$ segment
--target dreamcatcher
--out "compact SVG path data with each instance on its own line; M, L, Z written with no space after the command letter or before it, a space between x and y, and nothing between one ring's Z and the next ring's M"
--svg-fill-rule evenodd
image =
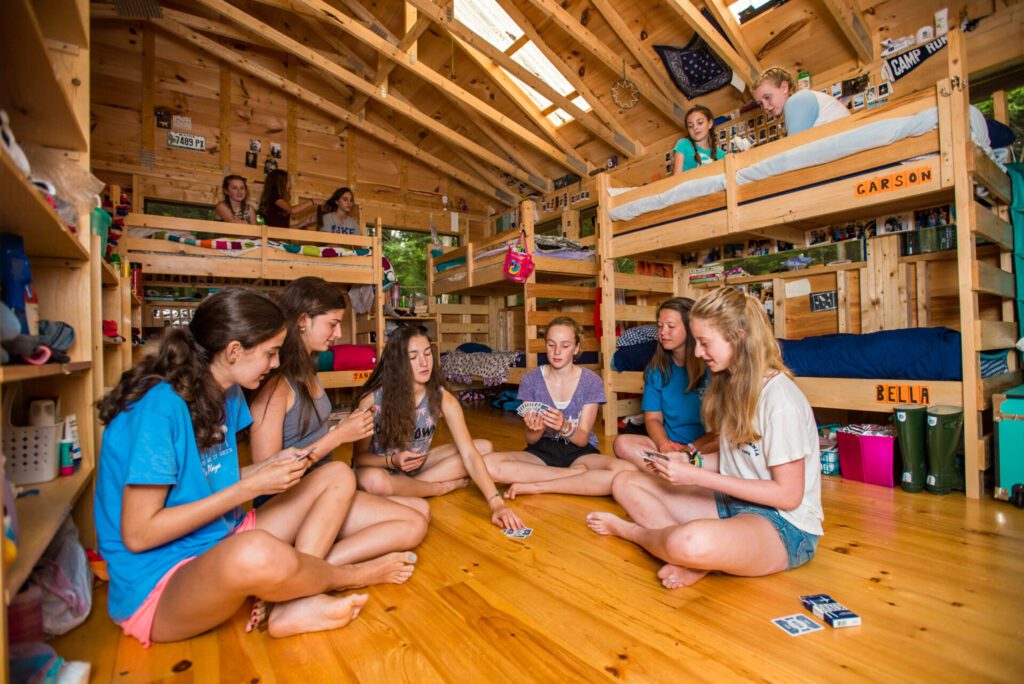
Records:
M635 108L639 103L640 98L637 85L626 77L626 64L623 60L623 75L622 79L615 81L611 87L611 96L614 103L621 109L628 110Z

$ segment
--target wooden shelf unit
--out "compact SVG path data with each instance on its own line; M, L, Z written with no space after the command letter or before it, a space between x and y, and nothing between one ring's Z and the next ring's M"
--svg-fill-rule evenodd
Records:
M62 523L75 510L84 546L95 546L95 532L89 512L92 480L96 465L96 430L94 406L103 365L98 326L98 305L103 271L97 237L90 232L89 211L79 212L74 234L0 146L0 231L21 235L32 270L32 285L39 299L39 318L66 322L74 328L76 338L68 351L70 363L38 366L9 365L0 368L0 395L17 392L22 403L41 397L59 397L62 416L76 415L82 456L80 470L74 475L24 487L39 492L20 498L15 503L20 525L17 558L9 568L0 568L0 587L5 605L18 592ZM5 74L0 89L0 107L8 112L17 141L68 151L67 159L87 169L89 164L88 126L89 54L88 2L84 0L6 0L0 4L0 60ZM0 640L7 644L6 610L0 610ZM0 664L0 681L7 681L7 662ZM8 417L3 415L0 425L1 433Z

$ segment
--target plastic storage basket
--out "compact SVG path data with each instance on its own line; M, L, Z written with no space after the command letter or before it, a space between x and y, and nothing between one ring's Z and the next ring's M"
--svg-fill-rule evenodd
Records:
M58 420L54 425L36 426L13 426L11 416L16 392L6 392L4 398L3 419L6 423L3 430L3 451L5 458L5 471L8 478L13 484L26 485L45 482L56 478L59 472L59 444L64 423Z

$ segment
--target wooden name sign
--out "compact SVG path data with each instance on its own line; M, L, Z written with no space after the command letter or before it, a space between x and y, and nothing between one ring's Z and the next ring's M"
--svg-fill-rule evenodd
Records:
M929 386L888 384L876 384L876 401L880 403L895 404L912 404L925 405L929 403Z
M906 170L901 170L894 173L860 182L855 185L855 197L865 197L876 194L907 188L926 183L932 181L933 170L930 166Z

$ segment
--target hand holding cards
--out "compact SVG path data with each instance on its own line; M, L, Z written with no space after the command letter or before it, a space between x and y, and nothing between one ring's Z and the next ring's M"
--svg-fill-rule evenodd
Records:
M524 402L518 407L516 412L520 417L524 417L528 414L537 413L545 413L552 408L543 402L529 401L531 402Z
M646 462L653 463L657 460L666 461L674 460L669 455L659 452L645 449L640 451L639 454ZM702 458L700 452L694 451L689 453L685 452L677 452L687 458L687 462L697 467L702 467Z

